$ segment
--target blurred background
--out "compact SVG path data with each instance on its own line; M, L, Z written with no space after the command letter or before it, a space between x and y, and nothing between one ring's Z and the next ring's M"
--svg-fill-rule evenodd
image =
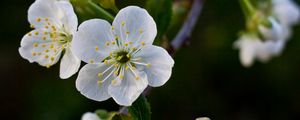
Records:
M174 58L176 62L171 79L162 87L153 89L147 97L152 106L152 120L192 120L197 117L206 116L214 120L300 120L300 58L299 54L300 50L300 26L295 26L293 36L290 40L281 56L273 59L269 63L265 64L257 62L250 68L244 68L240 63L238 57L238 51L233 49L232 44L237 38L237 33L244 28L244 19L238 0L206 0L204 7L189 43L178 52L176 54ZM35 63L31 64L19 55L18 50L22 36L31 30L27 21L27 10L34 0L7 0L1 2L1 10L2 16L0 22L1 28L0 63L0 113L1 119L10 120L79 120L84 112L88 111L92 112L98 109L106 109L110 111L118 110L119 106L111 99L103 102L96 102L88 99L83 96L76 90L75 85L76 75L66 80L59 79L59 63L49 69L42 67ZM119 8L129 5L137 5L143 7L146 1L140 0L115 0ZM173 32L168 34L174 35L177 33Z

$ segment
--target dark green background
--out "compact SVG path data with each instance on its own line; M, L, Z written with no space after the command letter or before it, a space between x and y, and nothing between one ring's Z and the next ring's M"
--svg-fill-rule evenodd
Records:
M152 108L152 116L153 120L191 120L201 116L207 116L215 120L300 120L300 58L299 54L300 50L300 27L295 27L293 36L288 43L285 50L280 57L272 59L268 64L263 64L256 62L252 68L247 69L242 67L239 62L238 55L238 51L232 48L232 44L237 38L237 33L244 28L244 19L239 6L238 0L206 0L203 10L196 27L191 37L189 45L181 49L175 56L175 66L173 70L172 78L162 87L153 89L148 98ZM11 120L79 120L84 112L93 111L97 109L118 110L119 106L111 99L103 102L97 102L87 99L78 92L75 87L75 83L76 75L67 80L60 80L58 76L59 70L59 64L47 69L36 64L31 64L19 56L18 49L22 36L31 30L27 21L27 10L34 0L7 0L1 2L1 17L0 21L1 33L0 56L1 73L0 80L0 119ZM140 6L144 6L144 1L136 0L116 0L120 8L124 6L136 4Z

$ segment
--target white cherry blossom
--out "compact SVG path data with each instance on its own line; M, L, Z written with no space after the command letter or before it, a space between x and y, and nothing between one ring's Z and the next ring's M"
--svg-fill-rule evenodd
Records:
M81 120L102 120L98 117L100 116L97 116L97 114L89 112L85 113L82 117Z
M285 43L285 41L284 40L272 41L263 41L257 37L258 36L248 34L244 34L234 43L234 47L240 50L240 60L243 66L248 67L250 67L253 63L255 59L256 59L262 62L266 62L270 60L272 57L280 55L284 47Z
M77 72L80 66L80 59L75 56L71 50L70 47L73 35L76 32L78 24L77 17L75 13L71 4L67 0L62 1L54 0L36 0L30 7L28 11L28 19L31 25L34 29L28 33L22 38L21 45L19 52L22 57L27 60L31 63L36 62L42 66L49 67L55 64L59 59L63 51L64 53L60 65L60 77L64 79L68 78Z
M160 47L152 45L157 33L156 23L146 10L135 6L130 6L120 10L111 26L107 21L99 19L94 19L83 22L79 27L78 32L74 35L74 39L72 43L72 49L79 58L88 64L83 67L80 71L76 83L76 88L85 96L90 99L98 101L103 101L109 99L111 96L119 105L130 106L135 101L148 85L155 87L161 86L167 82L171 75L172 69L174 62L173 60L166 50Z

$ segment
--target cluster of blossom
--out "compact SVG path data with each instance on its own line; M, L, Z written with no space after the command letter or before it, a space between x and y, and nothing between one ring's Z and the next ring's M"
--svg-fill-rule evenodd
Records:
M171 75L172 69L174 62L172 58L164 48L152 45L157 33L156 23L146 10L135 6L129 6L120 10L112 24L102 19L93 19L85 21L78 27L78 21L72 5L68 0L36 0L30 7L28 11L28 19L33 29L23 37L19 51L20 55L31 62L37 62L40 66L50 67L59 61L61 55L64 54L60 63L60 78L67 79L79 71L81 61L87 63L79 72L76 82L76 88L85 96L90 99L98 101L103 101L112 97L118 104L125 106L130 106L144 90L148 85L154 87L162 86L167 82Z
M292 31L291 29L293 25L297 24L300 19L300 12L298 6L291 0L270 0L262 2L258 2L258 7L253 7L249 0L243 0L242 4L245 4L244 10L247 17L247 30L242 33L239 39L234 43L234 47L240 50L240 60L242 64L246 67L250 67L253 63L255 59L256 59L262 62L268 62L272 57L280 55L286 44L291 35Z

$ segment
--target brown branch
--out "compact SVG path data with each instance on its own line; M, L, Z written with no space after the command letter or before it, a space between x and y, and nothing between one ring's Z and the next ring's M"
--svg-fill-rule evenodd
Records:
M175 54L172 52L174 52L178 51L183 44L187 41L191 34L195 26L202 9L203 3L204 0L194 0L193 5L184 24L181 29L177 35L173 40L171 44L172 49L171 54Z

